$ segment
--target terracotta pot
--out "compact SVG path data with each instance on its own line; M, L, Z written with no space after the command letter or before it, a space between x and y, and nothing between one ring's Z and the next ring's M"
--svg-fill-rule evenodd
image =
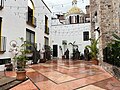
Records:
M93 59L92 62L94 65L98 65L99 63L100 62L96 59Z
M65 59L65 56L63 54L62 59Z
M17 74L16 79L22 81L26 79L26 71L17 71L16 74Z
M45 63L47 61L44 59L40 59L40 63Z

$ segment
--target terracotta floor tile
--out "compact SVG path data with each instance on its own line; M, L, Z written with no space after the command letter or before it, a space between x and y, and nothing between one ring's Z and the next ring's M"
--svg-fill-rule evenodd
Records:
M107 79L93 84L94 85L99 87L104 88L108 90L120 90L120 81L119 81L112 77L112 78Z
M27 75L34 83L38 82L47 81L49 79L39 73L37 72L28 72Z
M82 88L76 89L77 90L106 90L99 87L93 85L89 85L87 86L86 86Z
M24 69L28 72L35 72L35 70L31 68Z
M93 65L89 62L88 61L76 60L64 60L58 59L60 60L52 60L48 61L45 63L41 63L33 65L29 65L29 68L25 69L27 70L27 75L40 89L41 90L77 90L105 90L103 89L110 90L120 90L120 89L118 89L120 83L113 78L111 79L112 76L105 71L101 66ZM29 80L11 89L12 90L37 90L37 89L34 85L30 80ZM7 75L10 76L15 76L15 72L7 72ZM26 89L23 89L24 88Z
M26 81L16 86L9 90L38 90L33 83L29 80Z
M102 73L102 74L91 76L90 76L87 78L97 81L95 82L107 79L111 77L113 77L108 74Z
M44 68L46 69L42 69L36 70L41 73L50 72L55 71L49 68Z
M72 90L82 86L81 87L89 84L91 84L95 82L94 80L90 80L86 78L82 78L82 79L74 80L75 81L68 82L61 84L58 85L58 88L63 88L63 90ZM66 89L64 89L65 87ZM61 90L62 90L62 89Z
M72 67L60 66L58 66L66 69L73 69L78 68L73 66Z
M57 89L57 84L56 84L53 82L49 80L48 81L38 82L36 84L40 89L41 90L57 90L56 87Z
M75 78L74 78L65 74L64 74L54 71L50 72L48 72L42 73L42 74L47 77L51 80L57 83L60 83L72 80L77 79Z
M45 67L53 67L55 65L51 64L41 63L43 64L39 64Z
M16 77L16 72L14 71L5 71L6 76L12 77Z

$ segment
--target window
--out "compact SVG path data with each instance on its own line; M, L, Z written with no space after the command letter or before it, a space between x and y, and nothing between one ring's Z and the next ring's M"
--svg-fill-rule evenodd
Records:
M44 48L46 51L50 50L49 42L49 38L48 37L44 37Z
M0 11L4 6L4 0L0 0Z
M0 16L0 52L1 50L1 45L2 47L1 42L2 44L1 40L2 41L1 33L1 29L2 25L1 27L2 23L2 18Z
M48 22L48 18L45 14L45 33L49 35L49 31Z
M31 43L35 43L35 32L32 31L28 29L26 29L26 41L30 42Z
M27 24L32 25L30 26L36 27L36 18L34 16L34 5L32 1L30 0L28 0L28 12L27 16L28 14L27 19Z
M89 39L89 32L87 31L85 32L83 32L83 41L88 41Z
M2 22L2 17L0 17L0 51L5 52L6 50L6 37L2 36L1 34Z
M77 23L79 23L79 15L77 15Z
M26 41L31 44L35 46L36 48L35 41L35 32L32 31L28 29L26 29ZM27 48L31 50L33 48L29 47Z
M69 19L70 25L71 23L71 17L70 15Z

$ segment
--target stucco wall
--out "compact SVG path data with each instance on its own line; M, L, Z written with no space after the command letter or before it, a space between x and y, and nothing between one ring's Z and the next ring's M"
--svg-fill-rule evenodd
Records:
M83 41L83 32L85 31L89 31L89 35L91 38L90 29L90 23L85 23L81 24L75 24L61 25L57 24L59 25L52 25L51 29L52 39L52 45L58 45L58 57L62 58L61 57L61 55L62 55L60 50L59 47L60 46L62 46L63 51L64 51L64 48L62 44L62 40L67 40L67 44L71 43L69 42L73 43L75 40L75 44L79 46L79 50L82 54L83 53L85 46L90 44L90 41ZM65 49L69 48L68 49L70 50L70 53L72 53L72 49L71 45L67 45L67 47Z
M34 15L37 19L37 27L35 28L27 24L26 22L27 18L26 20L27 13L28 7L27 9L28 4L27 0L7 0L5 1L4 2L4 7L1 11L0 9L0 17L4 18L2 20L2 30L1 35L7 37L7 44L6 48L7 48L5 53L1 53L0 56L0 58L6 58L11 57L11 53L9 52L10 48L10 44L9 44L11 40L16 40L19 46L20 42L19 37L24 37L25 40L26 38L26 28L27 28L35 32L35 43L37 43L37 44L38 49L42 48L42 47L44 44L44 36L48 37L49 39L50 35L48 35L44 34L45 28L45 14L48 18L48 25L51 30L51 12L49 10L41 0L33 0L33 1L35 8ZM40 42L40 47L39 45Z

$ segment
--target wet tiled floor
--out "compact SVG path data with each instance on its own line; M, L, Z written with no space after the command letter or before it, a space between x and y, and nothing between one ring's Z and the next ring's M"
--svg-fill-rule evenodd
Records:
M92 65L91 63L85 61L75 60L76 61L70 60L52 60L45 63L41 63L34 65L29 65L29 68L26 69L27 73L27 75L30 79L21 84L18 85L11 89L12 90L38 90L38 88L41 90L120 90L120 82L114 78L108 73L105 71L99 66ZM7 76L13 76L13 78L16 74L13 72L6 72Z

